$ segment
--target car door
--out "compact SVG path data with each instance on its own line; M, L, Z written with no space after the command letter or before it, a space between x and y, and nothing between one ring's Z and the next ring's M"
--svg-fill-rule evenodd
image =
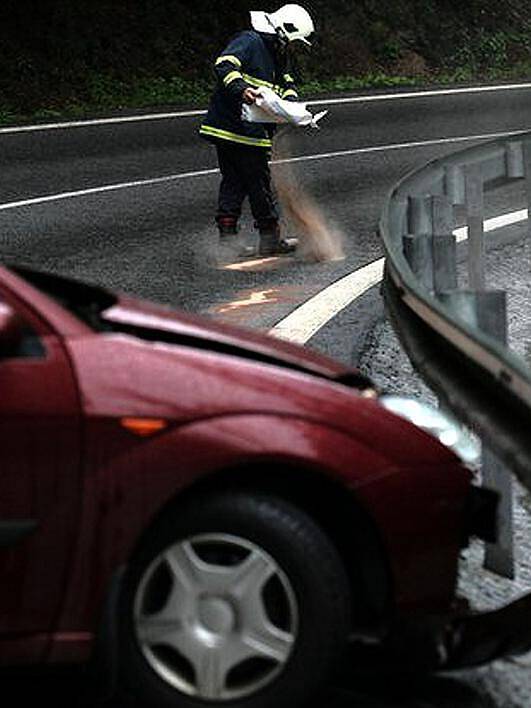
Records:
M69 558L74 545L80 498L80 422L79 405L73 372L59 336L50 331L39 318L0 290L0 579L0 664L22 659L29 661L38 660L44 651L60 607L67 579Z

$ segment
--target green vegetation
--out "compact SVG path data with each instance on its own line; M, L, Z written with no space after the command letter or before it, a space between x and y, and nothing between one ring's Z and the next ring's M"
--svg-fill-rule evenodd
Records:
M39 119L45 120L107 113L125 109L163 109L205 105L213 84L212 61L233 33L248 26L248 9L260 6L266 10L276 9L282 2L249 3L237 0L222 9L212 0L197 0L192 6L179 0L81 0L64 0L3 0L0 9L0 21L3 31L0 37L0 123L10 123ZM316 17L318 34L312 53L298 57L296 71L306 98L331 93L386 87L529 79L531 75L531 31L527 0L505 0L496 5L489 0L349 0L315 0L304 3Z

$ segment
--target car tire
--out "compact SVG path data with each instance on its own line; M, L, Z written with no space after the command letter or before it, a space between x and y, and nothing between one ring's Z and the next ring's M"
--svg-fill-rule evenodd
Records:
M191 502L167 515L147 536L126 570L119 604L118 647L120 682L142 705L172 708L286 708L300 707L325 683L345 647L349 629L350 595L348 580L339 553L320 527L301 509L277 497L253 493L233 492Z

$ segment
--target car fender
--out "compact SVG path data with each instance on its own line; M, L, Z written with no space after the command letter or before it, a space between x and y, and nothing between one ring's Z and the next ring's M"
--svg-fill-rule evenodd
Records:
M64 631L73 626L89 629L95 626L111 576L128 558L143 535L168 505L177 503L181 494L222 471L244 469L250 480L256 467L286 468L301 475L310 470L326 475L342 485L370 514L383 537L400 587L408 587L414 576L409 555L404 566L403 536L411 529L419 532L418 539L408 538L414 554L421 552L421 558L432 551L431 540L444 541L455 550L452 535L460 504L453 509L443 504L445 499L452 500L459 485L456 479L448 480L448 470L404 470L354 438L329 426L298 418L257 414L242 414L210 418L183 425L147 439L128 438L126 447L113 439L113 448L105 453L89 441L90 458L86 476L85 499L76 554L59 627ZM439 552L444 573L448 570L444 555L450 548L441 548Z

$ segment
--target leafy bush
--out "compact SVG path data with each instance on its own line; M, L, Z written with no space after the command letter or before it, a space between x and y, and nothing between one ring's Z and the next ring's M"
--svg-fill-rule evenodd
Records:
M212 62L234 32L249 26L248 10L258 5L238 0L219 6L218 0L197 0L192 4L177 0L42 0L3 0L0 6L0 60L2 68L0 75L0 121L24 114L45 116L117 107L204 103L212 86ZM309 92L353 90L369 86L390 86L420 80L410 74L413 65L403 57L415 57L424 80L470 81L486 77L515 77L529 73L531 34L527 0L510 0L494 3L489 0L434 0L311 0L306 4L316 19L317 31L313 53L299 59L296 71ZM258 3L266 10L275 10L281 1Z

